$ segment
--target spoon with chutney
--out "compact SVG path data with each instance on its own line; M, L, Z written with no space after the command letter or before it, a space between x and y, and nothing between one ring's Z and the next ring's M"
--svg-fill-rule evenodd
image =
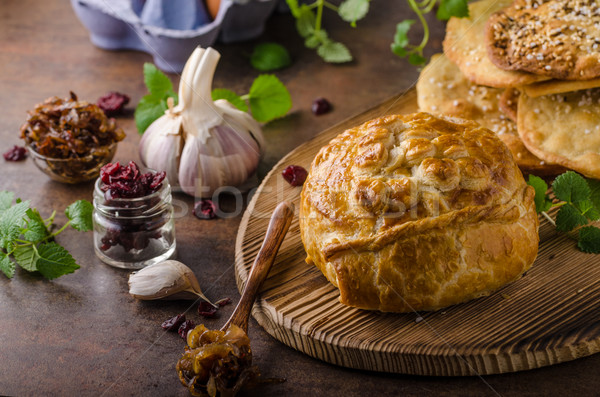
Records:
M260 375L256 366L252 366L252 352L250 346L250 340L247 334L249 318L253 304L262 284L266 278L293 218L294 206L291 202L284 201L276 207L269 223L263 243L250 270L250 274L238 304L226 324L219 330L211 330L202 325L198 325L188 333L185 351L175 367L183 385L187 387L192 395L197 396L207 395L214 397L218 392L222 396L233 396L244 386L257 380Z

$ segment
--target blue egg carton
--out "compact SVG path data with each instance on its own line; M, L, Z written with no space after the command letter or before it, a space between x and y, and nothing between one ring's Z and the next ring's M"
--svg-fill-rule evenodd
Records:
M212 22L201 0L71 0L72 6L77 16L89 32L91 42L98 47L110 50L130 49L142 51L152 54L157 67L167 72L178 73L182 71L186 61L196 46L208 47L217 41L228 43L252 39L263 33L265 22L279 4L279 0L222 0L218 13Z

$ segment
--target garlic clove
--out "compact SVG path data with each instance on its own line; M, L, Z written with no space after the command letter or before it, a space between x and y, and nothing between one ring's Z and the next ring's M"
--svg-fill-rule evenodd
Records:
M149 266L131 274L128 281L129 287L129 292L133 297L143 300L170 299L195 299L200 298L216 307L201 291L197 278L191 269L179 261L171 260L167 260Z

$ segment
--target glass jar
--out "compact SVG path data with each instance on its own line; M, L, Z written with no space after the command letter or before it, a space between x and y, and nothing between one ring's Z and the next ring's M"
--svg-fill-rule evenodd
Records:
M94 228L94 247L96 255L104 262L115 267L130 269L139 269L170 258L175 252L176 245L171 189L167 179L163 181L161 189L147 196L136 198L118 198L107 200L100 187L102 183L99 177L95 183L93 220Z

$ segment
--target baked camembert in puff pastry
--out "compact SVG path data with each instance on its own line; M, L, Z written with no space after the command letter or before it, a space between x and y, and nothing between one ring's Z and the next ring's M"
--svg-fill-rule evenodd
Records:
M538 249L538 221L534 201L534 190L526 184L509 150L494 133L471 121L451 118L438 118L426 113L382 117L346 131L322 148L314 160L301 194L300 228L308 262L317 266L332 284L339 288L341 303L359 308L393 312L406 312L416 310L435 310L489 294L523 274L533 263Z

